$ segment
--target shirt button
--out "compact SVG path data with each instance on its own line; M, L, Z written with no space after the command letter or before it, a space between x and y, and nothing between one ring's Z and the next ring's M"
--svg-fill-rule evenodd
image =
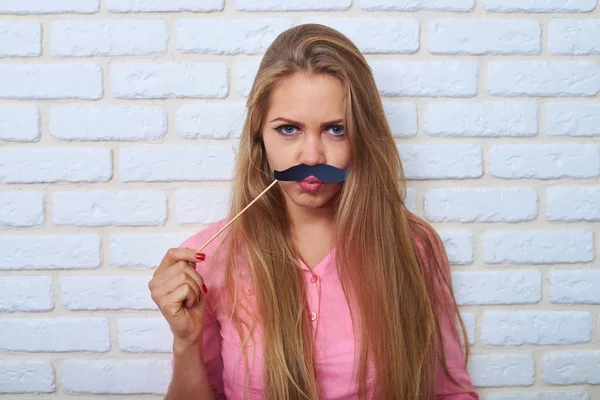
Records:
M317 317L317 314L313 312L311 314L311 321L315 321Z
M313 283L317 282L318 278L316 275L313 275L311 279L312 284Z

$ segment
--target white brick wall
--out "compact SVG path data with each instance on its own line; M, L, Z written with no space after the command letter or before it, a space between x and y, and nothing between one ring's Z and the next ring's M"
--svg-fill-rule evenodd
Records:
M30 57L41 55L41 24L33 22L0 22L0 57L9 57L13 56Z
M198 12L221 11L224 5L224 0L205 0L200 2L193 0L106 0L107 8L110 12L170 12L187 11Z
M98 56L111 56L128 55L133 56L159 54L166 52L168 40L168 27L165 21L157 20L123 20L75 21L61 20L53 23L51 29L50 53L54 56L71 56L75 57Z
M600 272L597 253L600 213L600 148L595 140L600 134L600 5L594 0L0 0L0 399L36 395L58 399L120 397L162 398L169 383L172 333L150 296L147 283L165 252L205 226L226 216L237 145L246 115L245 103L264 51L281 31L298 24L311 22L331 25L354 41L371 66L408 180L407 207L434 224L446 246L455 293L474 353L468 368L483 400L600 400L600 333Z
M54 290L52 277L48 276L18 277L5 276L7 277L0 277L0 311L6 312L25 311L51 311L54 307Z
M474 355L469 363L469 368L474 385L482 387L499 387L522 386L529 386L533 384L535 379L535 362L533 356L529 354L515 354L508 353L504 354L496 354Z
M471 54L475 55L492 54L539 54L541 50L541 31L539 22L532 20L469 19L455 18L457 19L441 19L432 21L429 26L429 51L434 54Z
M0 349L11 351L36 352L70 352L74 351L105 352L110 349L109 336L109 326L107 318L79 318L64 317L60 318L0 318Z
M100 65L87 62L78 64L54 63L42 64L8 63L0 66L0 99L37 99L41 100L56 99L80 99L85 100L100 99L103 94L103 88L102 69Z
M477 63L470 61L439 61L374 61L370 63L381 95L390 96L441 97L472 97L477 93L478 75Z
M482 321L482 339L484 344L498 346L533 344L538 345L563 345L590 342L594 323L593 315L589 312L559 311L516 311L510 312L488 311L483 314Z
M479 102L469 101L467 102L438 102L429 104L424 113L424 131L432 136L466 137L470 136L477 137L491 137L512 136L521 137L538 135L538 106L532 101L524 102L520 101L510 102Z
M39 110L36 106L16 105L0 105L0 141L7 141L23 142L34 141L38 141L40 137L40 115Z

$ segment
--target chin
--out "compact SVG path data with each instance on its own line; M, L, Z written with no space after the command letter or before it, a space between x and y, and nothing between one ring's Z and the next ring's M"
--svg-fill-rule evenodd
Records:
M330 206L332 202L340 191L341 189L341 184L337 183L325 183L317 192L307 192L300 189L296 182L286 182L284 189L285 196L299 207L308 208L317 208Z

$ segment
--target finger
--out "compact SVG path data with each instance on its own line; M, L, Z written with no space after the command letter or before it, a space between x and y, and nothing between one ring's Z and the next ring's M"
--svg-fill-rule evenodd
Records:
M167 281L157 289L156 293L157 297L161 298L165 298L175 291L179 289L180 286L187 285L194 292L190 300L198 299L201 295L201 288L187 273L182 271L180 276L180 274L173 277Z
M197 272L195 267L195 263L191 263L183 261L178 261L175 265L167 269L162 273L153 278L153 281L149 285L151 291L155 287L160 287L168 280L175 276L181 272L185 272L202 288L205 283L201 275Z
M155 275L170 267L176 263L176 262L181 260L195 263L203 261L206 257L204 253L198 253L195 249L183 248L170 248L166 253L158 267L153 274Z
M170 293L164 298L165 311L173 315L177 314L180 310L180 305L187 307L192 307L195 303L199 301L194 291L187 284L183 284L185 285L180 286Z

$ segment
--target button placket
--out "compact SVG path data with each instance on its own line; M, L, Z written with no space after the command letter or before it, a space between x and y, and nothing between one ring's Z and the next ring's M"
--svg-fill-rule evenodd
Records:
M318 317L318 312L320 308L321 286L319 277L313 271L309 271L311 275L308 280L310 281L308 289L311 293L314 289L316 292L315 297L311 297L315 300L310 306L310 318L312 322L316 324L316 321Z

